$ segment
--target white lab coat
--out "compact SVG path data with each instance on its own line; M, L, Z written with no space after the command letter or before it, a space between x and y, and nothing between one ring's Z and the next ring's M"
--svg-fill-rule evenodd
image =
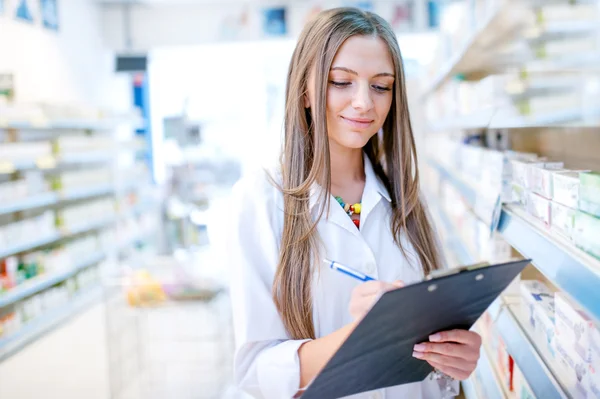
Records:
M305 340L293 340L288 337L272 299L272 286L277 264L283 225L283 194L267 179L267 172L276 178L280 175L273 169L269 171L264 170L243 178L234 188L230 228L227 247L231 279L231 290L236 348L234 371L235 382L241 389L258 398L275 399L291 398L299 389L299 359L297 350ZM408 284L422 280L423 274L419 262L410 246L406 244L409 261L395 244L390 229L390 197L384 186L376 176L370 163L365 155L366 182L362 198L361 227L360 232L336 201L331 198L328 218L324 215L318 225L318 232L324 244L325 251L323 257L340 262L382 281L401 280ZM319 264L314 276L312 288L313 302L313 319L317 338L326 336L352 321L348 308L352 290L361 282ZM378 390L352 396L352 398L378 398L437 399L442 398L438 381L427 379L422 382ZM310 208L314 216L318 208L317 200L319 187L315 185L311 193Z

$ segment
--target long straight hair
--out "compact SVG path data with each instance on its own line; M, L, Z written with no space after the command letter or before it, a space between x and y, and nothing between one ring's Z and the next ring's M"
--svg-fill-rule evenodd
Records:
M395 35L387 22L375 14L352 8L339 8L323 11L307 24L300 36L290 64L287 78L284 145L281 157L282 182L280 187L284 197L284 220L279 259L273 285L273 298L284 325L292 339L316 338L312 315L312 265L319 266L318 253L321 242L316 229L316 225L329 205L331 183L329 146L326 122L326 97L329 73L334 58L341 45L350 37L358 35L379 37L386 43L394 64L395 78L391 108L383 126L383 138L374 135L364 147L364 152L372 163L375 172L390 194L392 211L390 227L397 245L406 256L406 251L401 238L404 234L416 252L424 274L440 267L440 257L432 229L419 195L419 177L415 144L409 114L401 54ZM310 189L316 183L323 187L319 200L321 207L315 222L309 208ZM314 73L316 98L310 109L305 109L304 102L310 72Z

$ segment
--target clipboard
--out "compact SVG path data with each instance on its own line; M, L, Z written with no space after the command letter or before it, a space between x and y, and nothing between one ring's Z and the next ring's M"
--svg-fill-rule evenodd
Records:
M428 341L429 334L454 329L470 329L483 313L525 267L531 260L520 260L496 265L467 267L456 270L449 269L445 275L384 293L313 381L301 397L305 399L332 399L382 388L422 381L434 370L429 364L412 356L414 344Z

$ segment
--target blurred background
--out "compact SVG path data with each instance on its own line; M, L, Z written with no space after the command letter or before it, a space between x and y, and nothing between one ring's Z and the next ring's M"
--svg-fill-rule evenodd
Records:
M600 398L600 173L600 129L600 0L423 0L324 1L312 0L0 0L0 399L83 398L245 398L232 384L233 340L228 292L228 273L220 259L219 243L230 205L227 199L233 184L247 172L275 161L281 144L286 70L298 35L307 20L322 9L351 5L378 13L393 25L403 54L424 193L450 267L524 257L534 261L476 324L485 341L477 370L462 386L465 398Z

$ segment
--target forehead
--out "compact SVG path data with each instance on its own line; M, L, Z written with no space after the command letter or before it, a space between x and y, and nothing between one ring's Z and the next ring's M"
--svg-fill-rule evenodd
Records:
M339 48L333 61L332 67L338 67L342 66L354 70L360 74L365 73L371 73L375 74L383 72L394 73L394 66L388 46L384 40L376 36L361 36L357 35L349 38Z

